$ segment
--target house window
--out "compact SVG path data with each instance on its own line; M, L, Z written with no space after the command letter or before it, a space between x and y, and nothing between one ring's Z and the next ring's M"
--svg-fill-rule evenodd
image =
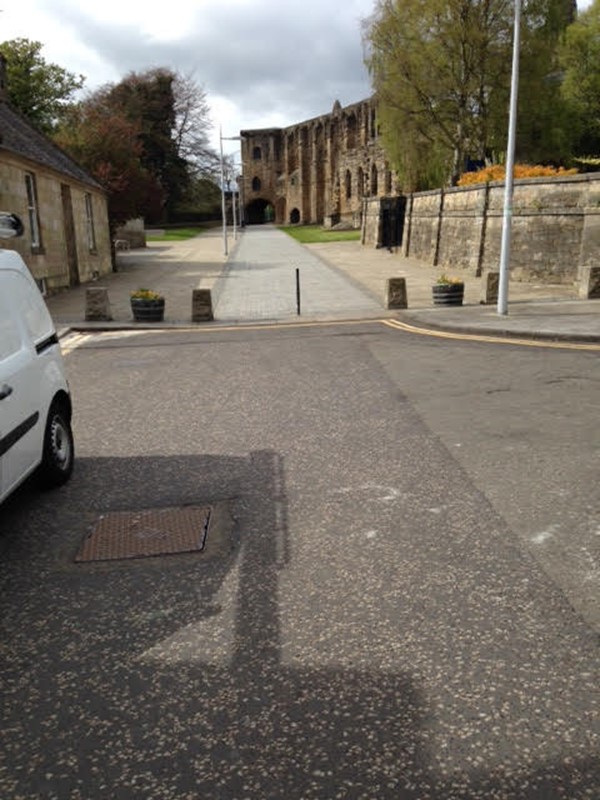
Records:
M92 195L86 192L85 197L86 225L88 246L90 252L96 251L96 245L94 225Z
M25 181L27 194L28 214L32 248L41 249L41 239L39 219L35 175L32 173L25 173Z
M262 185L260 180L258 177L254 177L252 181L252 189L255 193L256 192L260 191Z
M262 154L261 147L257 146L253 148L253 160L261 160L262 156Z

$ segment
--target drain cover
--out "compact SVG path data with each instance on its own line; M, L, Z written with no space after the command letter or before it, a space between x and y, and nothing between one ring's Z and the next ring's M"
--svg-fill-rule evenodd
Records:
M208 506L187 506L140 511L116 512L102 515L82 545L75 558L75 562L99 561L138 558L187 552L202 551L205 544L212 508Z

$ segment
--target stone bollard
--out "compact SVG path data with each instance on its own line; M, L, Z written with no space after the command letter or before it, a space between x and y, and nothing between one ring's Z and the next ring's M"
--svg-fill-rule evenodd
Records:
M600 299L600 266L584 266L580 268L579 287L579 297L583 299Z
M408 307L406 281L405 277L395 277L386 280L385 307L388 309L404 309Z
M194 289L192 295L192 322L202 322L211 321L214 319L213 314L211 292L209 289Z
M85 321L110 321L113 319L110 308L110 304L107 289L102 287L86 288L86 298Z
M495 271L485 271L482 276L480 299L480 304L493 304L497 302L499 289L499 272Z

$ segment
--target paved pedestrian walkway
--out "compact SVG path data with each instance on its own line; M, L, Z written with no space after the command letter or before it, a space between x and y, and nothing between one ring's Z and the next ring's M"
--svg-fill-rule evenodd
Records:
M147 247L117 254L118 271L102 277L96 285L107 287L114 322L85 323L86 284L48 297L48 305L61 333L69 329L144 327L132 321L129 292L144 286L162 293L166 297L165 326L191 325L191 296L194 288L206 288L212 291L216 323L280 321L396 317L420 326L466 332L600 342L600 300L578 300L576 286L510 282L508 316L497 315L495 306L480 305L481 279L471 274L458 271L465 283L465 304L458 308L432 307L431 287L441 270L415 258L405 258L396 252L362 246L358 241L329 242L304 246L272 226L246 227L235 240L229 231L229 259L225 256L221 228L216 228L184 242L149 242ZM396 312L387 310L384 303L386 279L404 275L408 294L408 310ZM301 317L297 317L295 270L300 269Z
M380 316L382 312L382 303L373 298L365 288L356 285L346 276L329 266L321 258L275 227L267 225L247 228L214 289L216 300L214 311L216 320L232 322L265 320L282 321L298 316L297 269L299 278L300 311L303 318L313 318L321 315L351 317Z

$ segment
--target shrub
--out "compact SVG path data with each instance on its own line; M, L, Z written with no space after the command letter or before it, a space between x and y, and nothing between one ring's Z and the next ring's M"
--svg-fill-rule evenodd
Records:
M516 164L514 168L514 178L560 177L577 174L578 169L566 169L562 167L557 168L550 166L520 164ZM505 179L505 165L499 164L483 168L475 172L464 173L460 178L458 182L458 186L466 186L491 182L492 181L501 181Z

